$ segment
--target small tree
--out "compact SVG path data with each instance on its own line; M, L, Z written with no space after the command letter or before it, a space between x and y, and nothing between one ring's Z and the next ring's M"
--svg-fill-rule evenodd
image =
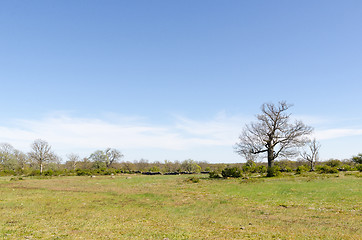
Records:
M68 154L67 157L68 158L67 165L69 164L71 166L72 170L76 170L77 165L80 160L80 159L79 155L72 153L70 154Z
M56 155L52 152L51 147L46 141L40 139L36 139L31 145L32 152L29 152L29 158L33 160L38 165L40 169L40 173L43 173L44 164L45 164L52 161L56 159Z
M353 156L352 159L353 162L357 164L362 164L362 153L360 153L356 156Z
M16 158L18 163L18 167L22 170L25 170L25 168L28 163L28 158L26 154L19 150L15 149L14 154L15 158Z
M261 108L262 114L257 115L257 122L253 122L248 125L247 124L239 138L239 142L235 145L236 152L241 155L246 156L250 154L261 154L265 153L268 161L268 168L272 168L274 160L280 156L287 157L292 157L298 155L296 149L304 145L307 141L306 136L312 132L312 128L299 121L291 122L290 115L286 112L291 106L284 101L275 106L273 103L263 104Z
M201 170L201 168L194 160L190 159L186 159L188 160L184 160L181 164L181 168L183 171L190 172L190 173L193 172L200 172Z
M173 168L174 164L170 161L168 160L164 160L163 167L163 171L166 172L170 172L175 171L174 166Z
M146 159L141 158L141 159L137 161L138 160L134 160L134 162L133 163L136 171L146 171L150 168L150 164L148 160Z
M109 168L112 164L116 162L123 157L123 155L119 150L115 149L107 148L105 151L99 150L96 151L90 155L89 159L94 162L94 166L97 168L101 168L104 167Z
M18 163L15 155L16 149L11 145L7 143L4 143L0 144L0 164L3 168L5 170L15 170L16 167Z
M122 165L122 169L125 171L129 172L134 171L136 167L135 168L135 164L129 161L125 161L127 162L123 162Z
M106 167L105 161L106 163L106 157L105 153L101 150L98 150L96 151L90 155L88 159L93 162L93 167L96 168L101 168Z
M106 167L109 168L112 164L117 162L118 161L125 156L119 151L120 150L109 148L108 147L105 151L106 159Z
M321 146L320 143L317 142L315 138L307 144L308 150L304 151L300 154L302 158L310 164L310 171L314 171L314 167L317 160L318 162L319 156L319 151Z

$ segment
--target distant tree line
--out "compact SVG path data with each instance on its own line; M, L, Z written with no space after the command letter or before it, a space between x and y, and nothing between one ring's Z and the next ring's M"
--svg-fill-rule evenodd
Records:
M162 161L151 162L145 159L130 161L122 161L123 155L120 150L112 148L107 148L103 150L97 150L85 158L73 153L67 155L65 161L53 152L50 144L44 140L38 139L31 144L31 152L25 153L16 149L8 143L4 143L0 144L0 175L103 175L107 175L124 173L143 174L177 174L208 173L212 177L238 177L244 174L257 173L262 175L267 173L268 164L250 159L245 163L236 163L232 164L218 163L209 163L205 161L195 161L191 159L180 161L170 161L166 160ZM333 159L323 162L316 162L315 154L312 151L308 153L302 153L302 157L298 161L286 160L275 160L273 163L273 170L276 175L281 172L290 172L301 173L307 171L328 172L362 170L362 154L358 154L350 159L343 160ZM310 148L319 146L314 146L315 142L310 142ZM313 165L309 161L311 157L314 158Z
M16 149L10 143L0 143L0 175L84 175L122 173L157 173L161 174L168 173L200 173L204 171L210 171L215 164L210 164L204 161L197 162L191 159L180 161L171 161L165 160L162 162L150 162L146 159L142 159L133 161L121 161L124 156L119 149L107 148L103 150L97 150L88 156L82 157L75 153L71 153L67 155L64 162L58 155L54 153L50 144L46 141L37 138L31 145L31 152L25 153Z

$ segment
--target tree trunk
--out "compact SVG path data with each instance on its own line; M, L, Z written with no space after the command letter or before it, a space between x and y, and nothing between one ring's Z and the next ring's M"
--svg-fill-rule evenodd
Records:
M43 164L41 162L40 167L40 174L42 174L43 170Z
M267 152L268 154L268 168L271 168L273 164L274 158L274 152L273 148L269 148Z

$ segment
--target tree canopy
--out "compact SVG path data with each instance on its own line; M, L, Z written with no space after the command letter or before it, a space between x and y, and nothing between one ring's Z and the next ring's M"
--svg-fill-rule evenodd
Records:
M256 115L258 121L246 124L239 138L239 140L236 144L235 149L238 154L245 156L252 154L265 154L268 160L268 168L272 167L274 160L280 156L287 157L292 157L297 155L297 148L302 146L308 142L306 135L312 134L313 129L302 122L303 121L296 120L292 123L291 115L287 111L292 105L288 104L283 100L276 105L272 103L266 103L261 106L261 114Z

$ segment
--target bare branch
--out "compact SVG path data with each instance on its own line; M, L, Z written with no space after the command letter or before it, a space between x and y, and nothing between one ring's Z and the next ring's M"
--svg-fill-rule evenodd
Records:
M269 103L263 104L261 108L262 114L257 115L257 122L253 122L245 126L243 131L239 138L239 142L235 145L236 152L242 155L267 153L268 161L268 166L270 167L275 159L279 156L291 157L296 156L297 152L296 149L304 145L308 140L304 137L312 132L312 128L304 124L300 121L296 121L295 123L290 123L290 114L286 112L292 105L288 104L283 100L276 105Z
M45 141L40 139L36 139L31 146L32 150L33 151L28 153L30 159L34 160L39 166L41 174L43 172L43 168L44 164L51 161L56 159L57 158L55 154L51 151L51 146Z
M300 155L303 159L309 162L311 167L311 171L314 171L314 166L316 162L319 158L319 151L321 147L320 143L316 141L315 137L313 140L308 143L308 150L303 151Z

